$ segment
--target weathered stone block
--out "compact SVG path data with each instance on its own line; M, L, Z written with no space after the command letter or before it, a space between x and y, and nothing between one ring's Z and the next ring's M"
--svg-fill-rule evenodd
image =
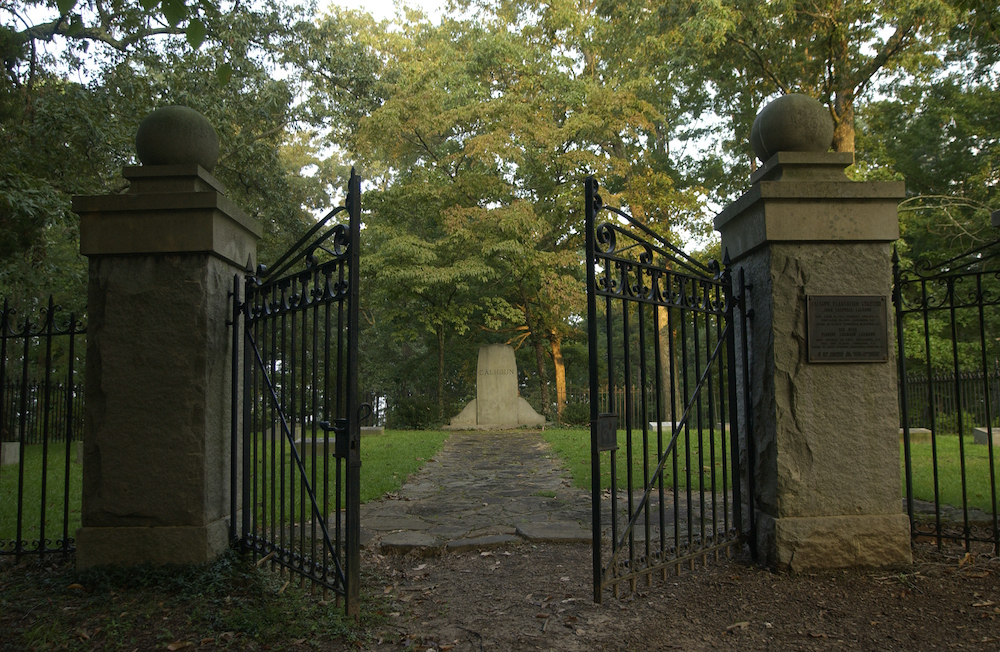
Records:
M973 428L973 440L975 444L986 445L989 443L991 435L990 429L983 427ZM994 446L1000 446L1000 427L992 428L992 442Z
M848 515L774 519L766 514L760 514L758 522L758 548L766 552L768 564L781 570L801 572L857 567L891 567L912 563L908 516L902 513L881 515Z
M477 423L481 425L489 424L513 426L517 426L518 390L516 362L513 347L501 344L485 345L480 348L477 370Z
M77 531L76 569L80 570L96 566L154 564L196 564L210 561L226 550L229 544L228 536L229 524L228 518L200 526L134 527L84 527Z
M518 395L517 368L513 347L501 344L493 344L480 347L477 369L477 398L472 401L455 417L451 419L449 429L511 428L521 426L541 426L546 423L545 418L534 410L527 401Z
M926 428L910 428L909 430L910 440L911 444L916 443L931 443L932 437L932 431ZM904 433L902 427L899 430L899 442L904 444Z
M20 460L20 442L2 442L0 445L0 465L9 465L18 464Z

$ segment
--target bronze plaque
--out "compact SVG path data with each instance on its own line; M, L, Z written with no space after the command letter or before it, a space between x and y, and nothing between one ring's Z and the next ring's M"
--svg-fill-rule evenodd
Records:
M846 295L842 296L807 296L807 339L808 359L809 363L839 363L884 362L889 361L888 336L887 296Z

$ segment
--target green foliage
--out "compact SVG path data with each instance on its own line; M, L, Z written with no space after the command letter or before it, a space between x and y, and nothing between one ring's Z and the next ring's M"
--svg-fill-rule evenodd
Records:
M399 395L394 396L387 416L387 422L394 427L404 429L420 430L437 425L441 422L434 397L423 394L413 396Z
M591 416L590 411L590 407L588 403L577 402L568 404L565 408L562 417L562 422L568 425L576 426L589 424Z
M328 189L340 171L329 166L318 167L316 150L307 142L289 135L302 116L294 107L294 78L273 79L272 71L285 41L293 37L296 13L268 2L223 13L209 3L160 5L164 12L185 12L188 43L172 28L153 33L148 28L157 18L134 5L125 4L105 35L84 31L77 39L52 24L53 36L68 36L74 43L95 41L107 47L84 60L71 45L63 62L44 57L33 63L30 77L16 62L28 50L17 45L19 38L38 38L37 33L0 32L0 48L14 58L5 81L10 92L0 98L0 135L5 145L0 162L0 293L18 299L56 294L79 312L85 303L86 261L78 255L78 222L69 211L70 196L121 192L127 185L120 173L123 166L135 163L133 140L139 121L155 108L169 104L185 104L205 114L220 136L221 153L215 173L227 186L230 199L263 223L265 234L259 250L261 261L274 260L310 224L310 212L329 206ZM70 81L70 72L89 81ZM200 49L191 47L191 40L198 40Z
M919 83L899 88L895 97L872 104L863 113L861 142L865 149L865 158L871 167L891 169L906 181L907 199L900 205L900 227L905 246L902 252L908 262L934 264L995 239L997 234L990 224L990 212L1000 207L1000 129L1000 91L990 85L968 85L955 75L949 75L931 83Z

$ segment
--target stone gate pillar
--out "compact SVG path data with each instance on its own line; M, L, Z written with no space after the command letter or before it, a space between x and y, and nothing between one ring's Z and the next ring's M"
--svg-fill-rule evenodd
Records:
M226 198L223 186L210 173L218 157L218 138L204 117L189 108L167 107L154 112L140 125L135 144L142 166L126 167L123 174L131 183L127 194L73 198L73 210L81 216L81 253L89 257L88 322L84 434L82 527L77 534L77 567L150 563L197 563L210 560L227 548L229 528L231 355L229 319L234 275L254 263L261 226Z
M772 566L797 571L840 567L893 565L911 562L909 524L902 510L896 365L891 313L891 245L898 237L897 203L905 195L903 182L851 182L843 170L853 162L853 154L828 152L834 130L827 108L805 95L785 95L763 109L753 126L752 145L764 164L751 176L752 188L717 216L715 224L733 264L735 286L742 272L751 288L748 293L752 317L748 329L755 445L752 451L758 554Z

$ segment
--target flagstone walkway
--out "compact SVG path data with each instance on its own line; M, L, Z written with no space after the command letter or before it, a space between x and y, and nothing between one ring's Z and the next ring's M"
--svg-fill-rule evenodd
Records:
M591 509L589 493L571 486L568 474L540 433L518 430L499 432L453 432L440 452L402 487L397 497L363 505L361 515L363 544L376 546L383 552L426 554L494 547L520 541L579 543L591 541Z

